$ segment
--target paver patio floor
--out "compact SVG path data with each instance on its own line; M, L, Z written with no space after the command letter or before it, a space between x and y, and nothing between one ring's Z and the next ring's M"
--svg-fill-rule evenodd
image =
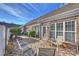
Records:
M46 41L43 40L27 39L27 38L23 38L22 40L25 42L29 43L27 45L29 48L32 48L33 50L36 50L37 48L55 48L55 46L51 46L51 44ZM56 56L79 56L79 53L77 53L74 51L69 49L65 49L61 47L59 48L59 51L57 51L55 53ZM17 42L13 42L14 44L13 54L11 54L12 56L20 56L21 55L21 56L25 56L21 54L21 51L19 51L19 46L18 46ZM19 52L18 51L19 51Z

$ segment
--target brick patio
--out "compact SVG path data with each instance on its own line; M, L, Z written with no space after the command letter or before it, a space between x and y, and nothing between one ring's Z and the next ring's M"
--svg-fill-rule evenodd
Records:
M28 42L28 45L25 45L32 49L36 51L34 52L36 52L38 48L55 48L57 47L53 45L53 46L48 42L43 40L39 40L31 39L24 38L22 39L24 42ZM67 49L60 47L58 52L57 50L55 53L56 56L79 56L79 53L76 53L76 51L69 49ZM18 45L17 42L13 42L14 44L14 46L13 53L9 55L13 56L25 56L21 53L23 52L20 50ZM29 44L29 42L30 42L30 43Z

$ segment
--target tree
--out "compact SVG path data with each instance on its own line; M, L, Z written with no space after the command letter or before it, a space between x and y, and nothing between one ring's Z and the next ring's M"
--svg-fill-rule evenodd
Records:
M15 29L10 29L10 32L15 35L20 35L21 33L21 29L19 28L13 28Z

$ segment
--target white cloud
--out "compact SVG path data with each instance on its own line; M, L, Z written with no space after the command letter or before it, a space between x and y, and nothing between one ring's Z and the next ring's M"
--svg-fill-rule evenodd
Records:
M33 5L31 4L29 4L34 10L40 13L40 10Z
M21 15L22 12L19 10L13 8L9 6L4 4L0 4L0 8L1 8L6 11L10 14L17 17L22 18L26 18Z

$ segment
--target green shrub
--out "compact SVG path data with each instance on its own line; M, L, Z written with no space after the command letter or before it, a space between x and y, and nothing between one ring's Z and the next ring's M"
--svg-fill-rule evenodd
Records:
M29 36L34 37L36 36L36 31L32 30L29 32Z
M26 32L25 35L28 35L28 32Z
M12 34L19 35L21 34L21 29L19 28L13 28L15 29L10 29L10 31Z

